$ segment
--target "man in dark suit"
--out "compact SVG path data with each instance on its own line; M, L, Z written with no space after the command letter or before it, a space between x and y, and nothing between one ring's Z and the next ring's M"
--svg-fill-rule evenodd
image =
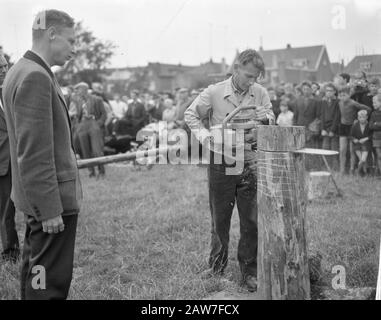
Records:
M10 155L8 135L3 109L2 92L2 87L5 76L8 70L8 64L4 56L0 54L0 233L3 247L2 258L7 261L16 262L19 256L19 242L17 233L15 227L15 208L13 202L10 197L11 195L11 188L12 184L11 182Z
M62 66L74 56L73 46L75 41L73 19L65 13L57 10L49 10L38 13L33 26L33 46L9 71L5 79L3 92L5 115L9 136L12 176L12 198L17 209L25 214L26 227L21 274L21 299L66 299L68 294L72 277L74 249L77 221L82 194L74 151L72 146L71 131L68 112L64 96L50 67L55 65Z

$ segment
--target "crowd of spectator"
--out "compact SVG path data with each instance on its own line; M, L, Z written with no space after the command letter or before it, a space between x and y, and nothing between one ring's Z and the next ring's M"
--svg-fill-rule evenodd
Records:
M306 147L339 151L339 156L330 161L334 169L339 171L343 174L347 173L365 175L365 174L380 175L381 161L381 101L380 78L367 79L365 72L358 72L351 77L344 73L336 76L333 82L321 84L307 81L297 85L287 83L274 87L269 87L268 91L276 118L276 123L281 126L287 126L294 125L306 127Z
M299 84L282 83L277 86L267 88L276 118L276 124L280 126L304 126L306 130L306 147L338 151L340 156L333 157L330 162L334 170L338 170L343 174L352 173L380 175L381 161L381 101L380 78L373 78L368 80L365 73L359 72L351 77L344 73L336 76L333 82L321 83L306 81ZM86 83L80 83L72 87L65 88L66 97L70 110L75 149L81 158L89 158L103 155L104 150L119 151L126 152L129 148L129 143L143 127L152 122L166 121L169 129L176 128L186 128L184 120L184 112L199 94L200 90L190 90L186 88L179 88L173 91L155 93L144 91L132 90L129 96L117 93L113 94L111 99L106 96L100 83L93 83L90 89ZM98 176L104 176L104 167L100 166ZM97 176L92 167L89 176Z

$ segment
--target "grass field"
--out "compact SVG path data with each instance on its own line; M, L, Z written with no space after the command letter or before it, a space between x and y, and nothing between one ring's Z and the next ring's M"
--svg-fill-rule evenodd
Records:
M236 257L239 230L238 217L234 214L231 234L230 255L226 282L214 279L202 280L199 274L205 267L209 251L210 221L207 192L206 169L194 166L157 166L150 171L137 171L130 167L107 166L107 179L99 181L88 179L86 170L81 172L84 192L84 198L77 234L74 275L70 295L70 299L201 299L228 287L234 290L240 290L236 285L239 279L238 264ZM379 243L381 232L381 181L370 178L338 177L338 183L345 193L344 198L314 201L307 207L309 252L313 254L319 251L322 255L323 276L321 283L330 283L333 276L331 272L333 265L345 265L348 287L376 286ZM0 299L19 299L19 266L0 262ZM23 238L22 218L18 215L19 235Z

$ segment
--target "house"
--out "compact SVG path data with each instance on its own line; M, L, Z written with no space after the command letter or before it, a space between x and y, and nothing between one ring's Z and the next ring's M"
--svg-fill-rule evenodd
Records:
M284 82L299 83L306 80L321 82L331 81L334 76L326 47L322 45L302 47L292 47L288 44L285 49L265 50L261 47L258 51L265 61L266 73L265 77L261 83L275 85ZM233 65L237 58L239 53L237 51L237 55L232 65Z
M352 76L353 75L358 71L360 70L365 72L366 73L368 77L381 77L381 54L375 54L373 55L367 55L355 56L348 64L344 69L344 71Z
M117 92L128 91L132 89L148 90L154 92L173 91L177 88L185 87L191 89L195 89L208 86L208 85L225 79L227 68L224 58L220 64L211 60L198 66L185 66L181 64L148 63L148 65L143 67L111 69L108 69L104 80L107 84L108 92L113 91Z

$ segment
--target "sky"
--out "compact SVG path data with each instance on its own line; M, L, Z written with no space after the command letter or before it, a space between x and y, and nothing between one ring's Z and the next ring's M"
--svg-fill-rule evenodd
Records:
M0 43L6 53L11 54L13 60L17 60L31 45L31 29L34 17L38 11L52 8L66 11L76 20L83 21L83 25L90 30L100 39L112 41L116 46L115 54L110 63L110 67L142 66L149 62L178 63L185 65L196 65L211 60L219 62L225 57L227 63L231 64L237 51L249 48L258 49L261 44L265 50L283 48L288 44L294 47L326 44L331 62L336 62L342 59L347 63L357 54L381 54L381 0L206 0L13 0L0 0Z

